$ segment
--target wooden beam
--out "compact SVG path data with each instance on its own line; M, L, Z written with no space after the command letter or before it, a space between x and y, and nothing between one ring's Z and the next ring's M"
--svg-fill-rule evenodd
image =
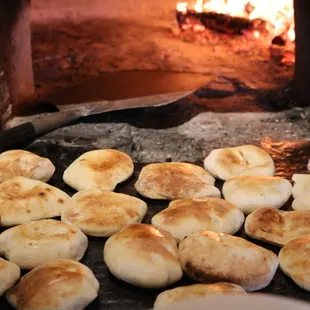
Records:
M0 0L0 14L1 44L0 48L1 52L2 64L4 72L4 78L9 94L9 98L8 98L12 114L16 113L23 108L23 105L33 102L36 97L35 91L32 62L31 39L30 18L31 4L31 0ZM6 101L4 105L7 110L6 104L9 104Z
M309 105L310 103L310 0L294 0L295 21L296 43L296 52L295 71L295 87L297 92L298 98L300 102Z

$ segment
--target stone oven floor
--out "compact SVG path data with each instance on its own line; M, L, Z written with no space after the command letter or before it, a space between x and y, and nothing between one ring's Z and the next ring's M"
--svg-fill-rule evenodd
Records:
M76 158L86 151L101 148L116 148L130 154L135 163L135 171L133 177L116 187L116 191L141 198L133 186L136 181L141 170L145 163L161 161L185 161L194 163L202 166L202 161L205 155L214 148L232 146L248 143L254 143L269 152L274 159L276 167L276 175L291 179L292 173L307 173L306 166L310 155L309 127L310 111L302 109L292 109L285 112L230 112L224 113L199 111L199 99L193 98L165 107L113 113L89 118L82 123L59 129L38 139L25 148L44 157L49 157L56 166L56 172L50 183L72 195L76 192L69 187L65 185L62 179L63 172ZM100 282L100 289L99 296L86 310L116 309L141 310L151 309L156 297L162 290L148 290L136 288L123 282L116 280L109 272L103 261L102 252L106 238L89 238L88 250L82 261L93 271ZM279 269L269 286L260 292L284 296L310 302L309 293L301 289ZM148 203L148 211L143 223L151 223L152 216L168 206L168 201L158 201L142 198ZM247 239L278 254L279 248L248 238L243 229L237 235ZM185 276L172 287L194 284L191 280ZM6 303L4 298L0 299L0 310L12 310ZM289 209L291 200L285 205L284 210ZM221 189L222 183L217 181L217 186Z
M296 148L297 153L300 146L305 147L310 151L310 108L298 108L298 107L278 112L258 110L259 105L254 105L252 96L236 95L221 99L208 99L200 98L199 93L174 104L161 107L127 111L111 112L97 116L88 117L80 122L54 131L36 139L31 145L57 144L64 147L92 149L103 148L116 148L126 152L132 156L134 161L143 163L169 161L189 161L193 162L200 161L214 148L233 146L249 143L253 143L268 149L279 148L279 152L285 154L287 148L292 150ZM11 125L25 122L28 118L14 119ZM299 164L306 166L306 157L304 162ZM226 107L227 111L220 111ZM246 104L248 99L251 104Z

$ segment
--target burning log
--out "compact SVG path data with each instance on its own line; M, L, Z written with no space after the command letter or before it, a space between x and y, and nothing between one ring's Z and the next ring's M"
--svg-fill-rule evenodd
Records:
M279 12L275 12L274 20L270 18L265 19L263 14L253 15L257 18L250 17L256 8L249 3L245 5L242 12L240 11L240 16L236 15L224 14L217 11L206 10L203 6L203 1L197 1L198 5L196 5L194 9L187 8L187 3L178 3L176 11L176 17L180 30L183 31L190 29L196 32L201 32L207 29L214 31L231 35L244 35L252 37L264 39L276 45L286 45L287 42L292 41L293 34L292 23L288 14L283 7L283 11L282 12L279 6ZM277 20L279 14L282 19ZM240 17L243 13L245 17ZM219 3L219 9L222 7Z
M281 46L285 46L287 39L285 35L286 34L283 34L279 35L273 38L272 43L272 44Z
M190 28L194 28L200 25L201 29L209 28L208 29L228 34L232 34L241 35L245 31L254 30L254 23L250 20L245 18L237 17L233 17L228 15L211 12L197 12L193 10L187 10L186 12L182 12L176 11L176 16L180 30L184 30Z

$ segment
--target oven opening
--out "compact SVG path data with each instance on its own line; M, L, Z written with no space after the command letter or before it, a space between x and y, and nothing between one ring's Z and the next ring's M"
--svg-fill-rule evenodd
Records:
M80 0L76 2L63 3L59 0L50 0L46 2L23 0L14 0L2 4L2 52L1 73L3 99L1 105L3 123L26 106L53 92L112 71L133 70L146 70L203 73L211 74L222 80L234 81L238 88L280 92L285 98L288 89L294 93L294 105L309 103L308 70L308 51L310 47L306 33L309 28L309 5L299 1L288 0L276 1L272 0L256 1L218 0L179 2L171 1L94 1ZM283 106L283 100L275 104Z

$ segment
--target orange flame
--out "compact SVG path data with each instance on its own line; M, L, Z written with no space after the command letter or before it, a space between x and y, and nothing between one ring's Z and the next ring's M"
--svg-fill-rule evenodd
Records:
M259 38L260 36L260 32L258 31L254 31L254 36L255 38Z
M181 2L177 3L176 11L177 10L179 12L186 13L187 11L188 3L186 2Z
M293 0L206 0L208 1L201 0L197 0L192 7L196 12L213 12L230 15L231 16L242 17L250 19L250 20L259 19L266 21L273 26L267 29L271 35L276 36L286 33L290 41L295 41L294 18L294 13ZM189 8L189 2L179 2L177 5L177 10L181 12L186 13ZM256 38L260 37L260 33L256 30L254 34Z

